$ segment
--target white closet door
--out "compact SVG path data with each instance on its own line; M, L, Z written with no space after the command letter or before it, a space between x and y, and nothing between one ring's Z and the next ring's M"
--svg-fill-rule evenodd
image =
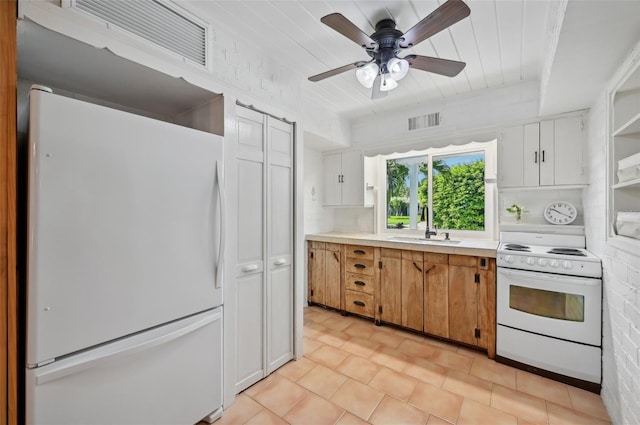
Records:
M269 148L268 152L269 164L268 180L269 186L267 191L269 202L267 219L268 227L268 245L267 316L267 373L270 373L290 360L293 356L293 208L293 190L292 170L293 160L292 125L269 118L268 134Z
M237 128L238 132L236 171L237 191L237 228L233 233L237 234L236 295L237 316L235 318L237 324L236 349L236 391L239 392L261 379L265 376L264 359L265 344L264 321L265 310L264 305L265 294L264 287L265 274L264 269L265 246L264 241L264 182L265 132L262 115L243 108L238 108Z

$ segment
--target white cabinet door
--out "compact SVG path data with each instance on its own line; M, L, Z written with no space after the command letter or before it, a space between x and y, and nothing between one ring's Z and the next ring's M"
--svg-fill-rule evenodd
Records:
M524 135L523 160L522 164L524 177L523 186L539 186L539 160L539 137L540 131L538 122L524 125Z
M342 205L360 206L364 205L364 162L362 153L357 151L343 152L341 161L342 167L342 177L341 181L342 191Z
M556 119L554 122L554 153L553 158L555 158L554 171L554 185L586 184L587 180L584 172L583 151L584 138L583 129L583 117L579 116Z
M555 120L549 120L540 122L539 153L539 182L540 186L555 185L555 166L556 160L554 128L555 128ZM562 158L557 164L562 164L563 160Z
M499 142L498 157L498 175L501 188L516 187L521 187L524 183L524 174L522 165L524 160L524 125L515 126L504 128Z
M323 189L324 195L323 200L323 204L327 206L337 206L342 205L342 154L338 153L338 154L323 155L324 188Z

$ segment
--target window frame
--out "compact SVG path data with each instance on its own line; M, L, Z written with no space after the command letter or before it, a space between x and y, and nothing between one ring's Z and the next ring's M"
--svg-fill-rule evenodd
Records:
M432 187L433 172L432 167L432 157L447 155L459 155L480 152L484 153L485 161L485 227L483 231L444 229L438 229L437 239L444 237L443 233L448 232L451 238L467 238L496 240L497 218L497 191L496 176L497 140L492 140L487 142L471 142L464 145L449 146L441 148L430 148L422 150L412 150L407 152L384 155L379 155L373 159L377 161L376 167L378 171L377 182L378 189L376 202L374 207L376 211L376 230L378 234L389 234L395 236L401 235L405 236L424 237L424 229L387 229L387 207L386 203L387 191L387 160L408 158L422 156L429 156L429 186ZM431 224L433 211L430 205L429 212L429 221Z

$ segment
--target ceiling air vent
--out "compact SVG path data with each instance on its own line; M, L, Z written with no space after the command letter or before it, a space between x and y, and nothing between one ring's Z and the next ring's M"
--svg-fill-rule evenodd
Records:
M408 127L410 131L420 129L428 128L432 127L439 126L441 121L439 112L435 112L435 113L414 117L408 119Z
M138 36L154 44L181 56L189 61L207 67L207 55L208 25L181 9L177 5L165 0L134 0L130 1L118 0L76 0L62 1L74 8Z

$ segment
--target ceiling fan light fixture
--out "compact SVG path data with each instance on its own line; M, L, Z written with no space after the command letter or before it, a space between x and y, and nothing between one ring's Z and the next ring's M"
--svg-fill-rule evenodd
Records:
M377 64L373 62L356 69L356 77L360 84L366 88L371 88L373 85L375 79L379 72L379 68Z
M386 91L390 91L398 87L398 85L397 81L392 78L391 77L389 73L382 75L380 86L380 91L384 92Z
M388 60L387 67L390 76L393 80L398 81L405 77L408 72L409 68L409 62L405 59L394 57Z

